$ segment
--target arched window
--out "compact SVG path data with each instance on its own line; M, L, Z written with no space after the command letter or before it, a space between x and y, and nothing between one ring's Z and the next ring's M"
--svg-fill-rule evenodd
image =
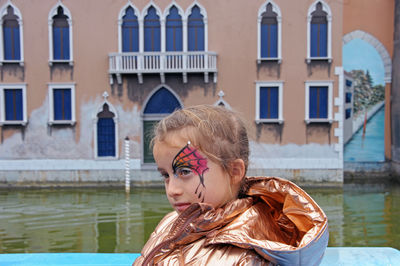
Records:
M138 18L133 8L132 7L128 7L125 14L122 19L122 52L138 52L139 50L139 29Z
M182 105L175 94L170 90L165 87L161 87L158 89L156 89L154 93L149 98L144 106L143 117L143 163L154 163L154 160L151 148L150 147L150 143L152 136L152 132L153 128L161 119L174 111L174 110L182 108Z
M191 12L188 18L188 51L204 51L205 49L205 32L203 16L200 9L196 4L191 10Z
M21 60L21 47L20 26L18 21L19 17L14 13L14 9L10 4L7 8L7 14L2 17L3 25L2 23L3 37L3 48L4 60Z
M144 51L161 51L161 31L160 20L156 10L152 5L148 10L146 15L144 19Z
M182 23L182 19L177 8L174 6L170 8L169 13L166 20L166 51L182 51L183 49L183 38Z
M70 60L70 42L69 29L68 16L64 15L64 10L60 5L57 10L57 14L53 18L52 32L53 34L53 60Z
M328 5L327 5L322 1L317 1L311 6L309 10L308 21L308 61L315 59L326 59L331 60L331 13Z
M272 58L272 57L276 58L278 54L277 55L278 45L278 31L277 14L272 11L272 4L268 3L266 10L262 15L261 24L261 57L264 58Z
M322 9L322 3L317 3L316 10L312 13L311 26L311 57L326 57L327 55L327 14Z
M269 0L260 7L258 14L258 64L263 60L278 60L278 63L280 63L281 57L281 13L279 7L275 3Z
M116 157L116 135L115 124L114 120L115 114L109 110L109 107L107 103L103 103L103 110L97 114L97 157L101 158L102 157Z

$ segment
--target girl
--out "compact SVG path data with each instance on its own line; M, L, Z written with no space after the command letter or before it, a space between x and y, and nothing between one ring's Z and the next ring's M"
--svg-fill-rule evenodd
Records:
M290 265L316 265L321 261L328 241L327 218L321 208L312 200L310 196L292 182L275 177L246 177L249 153L248 137L243 123L235 113L224 108L202 105L176 111L164 119L156 126L153 141L153 154L159 171L164 179L167 198L175 210L164 217L150 237L134 265L265 265L271 264Z

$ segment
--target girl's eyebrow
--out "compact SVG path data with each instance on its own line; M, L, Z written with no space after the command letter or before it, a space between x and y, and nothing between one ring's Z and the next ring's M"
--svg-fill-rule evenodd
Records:
M166 171L162 168L158 168L156 169L160 172L164 171L164 172Z

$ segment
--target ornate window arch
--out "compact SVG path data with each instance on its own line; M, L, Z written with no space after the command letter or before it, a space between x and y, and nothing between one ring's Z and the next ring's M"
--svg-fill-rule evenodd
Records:
M158 51L165 51L164 43L161 40L165 39L164 33L163 29L165 28L165 21L160 18L162 18L162 14L159 8L155 4L151 2L144 8L142 12L143 26L143 48L145 52Z
M73 44L72 23L72 19L70 11L60 2L54 6L49 13L48 19L49 41L49 62L51 66L55 62L65 62L71 65L73 64Z
M185 13L185 17L187 22L187 36L184 36L187 42L187 49L190 51L196 51L196 50L200 51L202 50L208 52L208 24L207 13L204 7L195 1L191 6L189 6ZM199 36L199 34L203 34L203 39L196 42L193 41L194 36ZM203 41L203 48L199 44Z
M331 63L332 57L332 36L332 13L330 7L322 0L317 0L310 6L308 10L307 23L307 62L309 63L313 60L326 60Z
M0 9L1 18L0 37L1 38L0 45L0 64L4 62L16 62L21 64L19 65L23 65L24 58L23 39L23 28L22 17L21 13L17 7L9 1Z
M166 51L184 51L184 44L185 28L184 17L184 13L180 6L175 3L171 3L165 10L163 17L163 20L165 20L165 40L162 40L165 44Z
M104 99L103 101L96 111L93 118L94 130L94 135L95 159L118 159L119 150L118 143L118 114L116 110L112 104L107 100L108 96L108 92L104 92L103 95Z
M124 52L130 50L136 52L140 51L140 45L142 38L140 38L140 27L142 27L142 21L140 18L141 15L139 10L135 6L130 3L128 3L120 10L118 18L118 42L119 52Z
M281 49L281 38L282 34L281 25L282 18L281 13L279 6L272 1L268 0L260 8L258 12L257 34L258 36L258 51L257 58L259 63L263 60L277 60L279 64L282 58Z
M142 162L145 164L149 164L154 163L154 159L152 156L152 152L150 148L151 133L154 126L157 123L164 117L172 113L175 109L179 109L183 107L183 105L179 97L171 88L164 84L158 86L151 92L146 100L143 105L142 116L143 123L141 142L142 140Z

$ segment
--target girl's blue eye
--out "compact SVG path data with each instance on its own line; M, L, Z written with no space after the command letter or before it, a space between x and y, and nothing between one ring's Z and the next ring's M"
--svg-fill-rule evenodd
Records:
M190 176L193 172L190 168L178 168L175 173L176 177L183 178Z

